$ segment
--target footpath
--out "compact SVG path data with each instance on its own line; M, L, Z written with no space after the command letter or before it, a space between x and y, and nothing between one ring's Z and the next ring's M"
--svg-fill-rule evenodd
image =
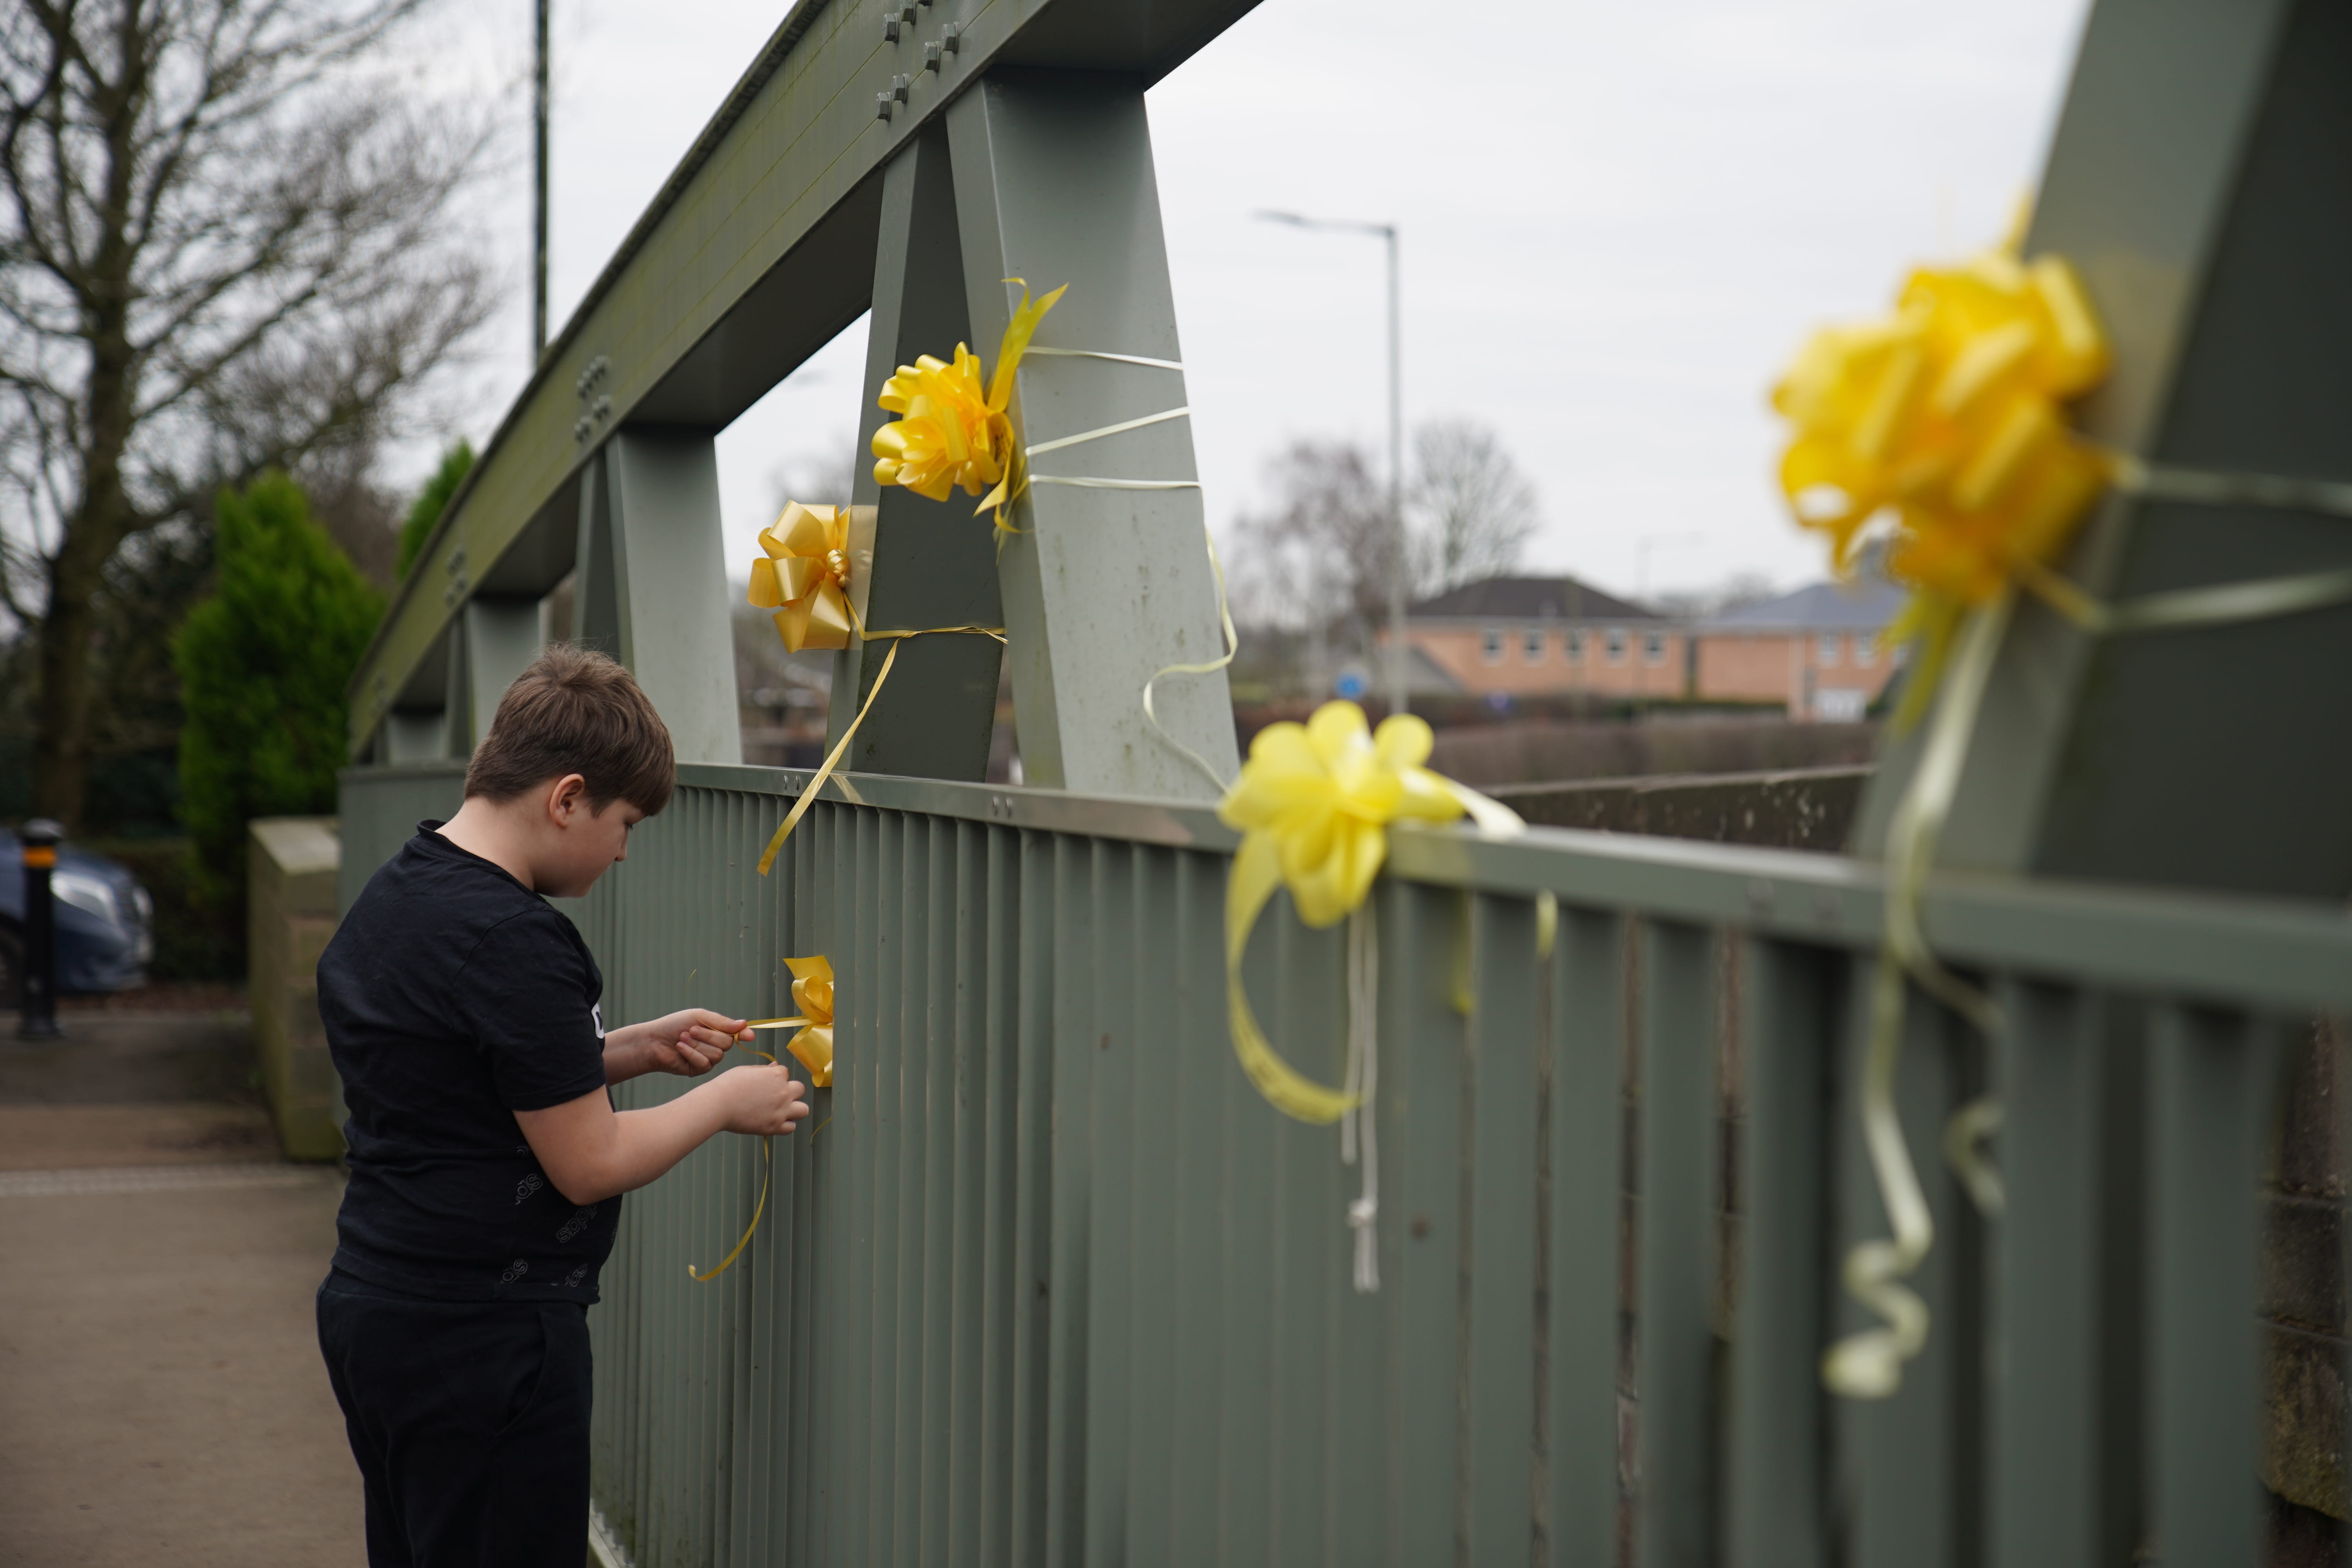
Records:
M358 1568L365 1563L359 1480L315 1344L311 1299L331 1254L340 1173L282 1162L253 1078L248 1023L239 1011L68 1011L66 1040L32 1045L14 1038L16 1016L0 1013L0 1568Z

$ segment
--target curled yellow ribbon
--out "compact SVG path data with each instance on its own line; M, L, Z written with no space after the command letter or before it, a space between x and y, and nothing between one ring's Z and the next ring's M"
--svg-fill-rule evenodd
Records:
M1219 807L1220 819L1244 834L1229 876L1226 907L1226 960L1230 1024L1235 1050L1245 1072L1269 1103L1293 1118L1319 1125L1338 1121L1358 1098L1308 1079L1286 1062L1259 1028L1243 986L1242 961L1254 923L1277 886L1288 886L1300 919L1312 928L1328 928L1361 906L1386 857L1388 823L1398 819L1448 822L1468 812L1489 832L1512 832L1525 826L1508 809L1423 767L1434 741L1427 722L1411 714L1391 715L1373 732L1358 705L1343 700L1325 703L1304 726L1290 721L1268 725L1253 739L1248 760Z
M982 362L965 344L958 343L952 363L925 354L887 379L877 401L883 409L901 416L878 429L871 441L877 481L905 487L935 500L945 500L953 488L983 499L978 511L995 510L998 527L1004 527L1003 510L1019 492L1021 457L1008 410L1014 375L1040 321L1067 289L1066 283L1033 302L1024 283L1024 295L1003 337L993 375L983 382Z
M818 955L806 958L787 958L784 962L795 977L790 991L803 1011L802 1016L751 1020L744 1025L747 1031L802 1026L786 1048L809 1069L812 1088L832 1088L834 1000L833 973L827 957ZM718 1265L705 1273L688 1264L688 1276L698 1282L709 1282L729 1269L745 1249L762 1216L772 1177L771 1141L762 1137L763 1184L751 1222L736 1245ZM777 1059L772 1054L745 1046L751 1053L772 1063Z
M856 616L848 595L852 571L845 508L788 501L779 519L758 537L764 554L752 564L748 601L755 606L775 610L774 622L789 652L846 648Z

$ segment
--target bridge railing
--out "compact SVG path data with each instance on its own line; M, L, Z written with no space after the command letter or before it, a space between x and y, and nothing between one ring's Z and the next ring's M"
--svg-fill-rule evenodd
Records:
M1864 1321L1835 1280L1845 1247L1886 1230L1855 1132L1860 1012L1882 907L1875 868L1839 858L1539 829L1511 844L1402 830L1375 895L1379 933L1379 1292L1355 1292L1337 1131L1287 1121L1257 1098L1228 1046L1221 941L1231 834L1204 808L870 775L830 786L764 880L754 861L804 773L688 764L674 803L574 913L605 970L607 1017L701 1004L761 1016L791 1012L785 957L826 953L838 974L837 1082L791 1140L719 1139L629 1203L598 1310L594 1496L612 1535L635 1563L2073 1563L2124 1559L2153 1541L2168 1561L2252 1561L2258 1538L2257 1184L2285 1025L2352 1002L2352 920L2311 905L1948 877L1927 891L1925 926L1940 954L1993 984L2008 1022L1990 1042L1916 995L1897 1097L1938 1232L1916 1282L1933 1314L1929 1343L1891 1400L1832 1401L1816 1375L1824 1345ZM1302 1069L1338 1080L1346 1018L1341 935L1306 931L1277 900L1246 961L1258 1016ZM342 797L354 860L395 842L455 769L352 770ZM1937 1157L1950 1113L1990 1090L2007 1110L1993 1147L2007 1208L1988 1220ZM771 1178L759 1233L729 1273L697 1283L740 1234ZM642 1106L684 1086L642 1079L619 1092ZM1556 938L1542 951L1537 895L1559 900Z

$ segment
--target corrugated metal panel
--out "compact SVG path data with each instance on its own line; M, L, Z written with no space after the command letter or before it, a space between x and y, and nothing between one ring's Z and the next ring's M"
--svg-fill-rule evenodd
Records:
M628 1204L598 1310L594 1495L639 1568L786 1563L1244 1564L1644 1561L2031 1561L2033 1521L1990 1514L1991 1361L2005 1300L2106 1331L2119 1298L2076 1268L1991 1290L1986 1228L1933 1157L1946 1116L1985 1085L1982 1047L1924 1001L1916 1005L1902 1107L1942 1233L1920 1279L1935 1336L1895 1400L1840 1405L1821 1395L1812 1364L1832 1328L1857 1324L1833 1287L1834 1250L1885 1226L1851 1131L1860 989L1868 978L1836 913L1818 946L1791 932L1780 889L1833 884L1793 859L1685 847L1654 865L1572 834L1533 837L1516 861L1413 848L1381 887L1380 1293L1353 1292L1337 1133L1278 1117L1237 1070L1225 1035L1221 910L1229 841L1180 809L856 779L862 803L818 805L764 881L752 869L789 774L699 768L574 915L607 973L607 1017L641 1018L688 1005L789 1012L788 956L826 952L839 975L838 1078L799 1135L776 1142L766 1217L740 1262L715 1283L695 1282L750 1222L765 1169L756 1141L717 1138ZM2162 1473L2252 1470L2252 1341L2216 1363L2187 1349L2216 1324L2251 1321L2252 1255L2193 1266L2243 1215L2199 1194L2252 1191L2264 1054L2243 1016L2165 1007L2147 1146L2161 1150L2151 1395L2206 1413L2158 1447ZM2042 972L2072 952L2104 972L2138 962L2159 994L2168 954L2202 942L2267 955L2289 1000L2327 983L2313 954L2352 952L2335 915L2154 899L2116 918L2160 935L2137 960L2095 899L2014 888L1959 897L2005 900L2044 934ZM1335 1082L1344 1070L1344 932L1306 931L1277 903L1244 963L1260 1017L1300 1068ZM394 844L454 774L347 777L346 842ZM2066 1182L2084 1105L2015 1121L2003 1153L2028 1182ZM2177 1538L2223 1543L2251 1528L2237 1489L2216 1484L2170 1504ZM1631 888L1624 900L1570 897L1545 961L1532 888ZM623 1086L624 1106L653 1105L688 1087L666 1077ZM2021 1049L2063 1049L2046 1019ZM1875 898L1849 878L1834 900Z

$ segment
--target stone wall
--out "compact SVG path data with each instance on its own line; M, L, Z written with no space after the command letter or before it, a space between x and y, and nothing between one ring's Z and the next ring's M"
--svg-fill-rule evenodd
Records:
M342 1155L343 1146L334 1106L334 1078L318 1007L315 971L320 953L336 929L341 846L335 817L282 817L254 820L249 832L249 993L255 1043L270 1111L286 1154L297 1160L333 1160Z

